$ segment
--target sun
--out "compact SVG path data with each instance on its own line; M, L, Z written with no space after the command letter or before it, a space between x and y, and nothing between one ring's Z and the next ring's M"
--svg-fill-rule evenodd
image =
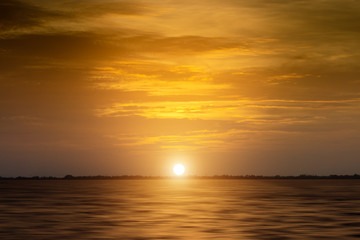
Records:
M173 167L173 171L176 175L180 176L183 175L185 171L185 167L181 164L177 164Z

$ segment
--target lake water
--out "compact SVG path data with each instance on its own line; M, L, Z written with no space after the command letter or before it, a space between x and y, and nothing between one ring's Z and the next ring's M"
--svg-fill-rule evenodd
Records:
M22 180L0 181L0 239L162 239L355 239L360 238L360 180L198 180L174 179L169 180Z

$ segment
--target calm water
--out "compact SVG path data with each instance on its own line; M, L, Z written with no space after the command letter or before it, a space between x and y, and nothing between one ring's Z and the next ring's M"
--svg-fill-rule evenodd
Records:
M174 239L355 239L360 238L360 180L187 180L90 180L0 181L0 239Z

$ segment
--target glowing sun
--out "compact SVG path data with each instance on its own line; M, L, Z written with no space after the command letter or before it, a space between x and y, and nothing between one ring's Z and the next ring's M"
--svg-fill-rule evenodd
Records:
M177 175L179 176L184 174L185 170L185 167L181 164L176 164L173 168L173 172Z

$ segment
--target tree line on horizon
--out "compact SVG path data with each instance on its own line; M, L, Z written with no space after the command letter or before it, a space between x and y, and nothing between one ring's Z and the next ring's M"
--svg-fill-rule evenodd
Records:
M1 177L0 175L0 180L100 180L135 179L159 179L180 178L203 179L360 179L360 174L346 175L328 175L324 176L303 174L296 176L285 176L277 175L273 176L253 175L226 175L200 176L193 175L193 176L172 177L170 176L152 176L132 175L110 176L103 175L89 176L75 176L68 174L63 177L45 176L41 176L25 177L21 176L13 177Z

